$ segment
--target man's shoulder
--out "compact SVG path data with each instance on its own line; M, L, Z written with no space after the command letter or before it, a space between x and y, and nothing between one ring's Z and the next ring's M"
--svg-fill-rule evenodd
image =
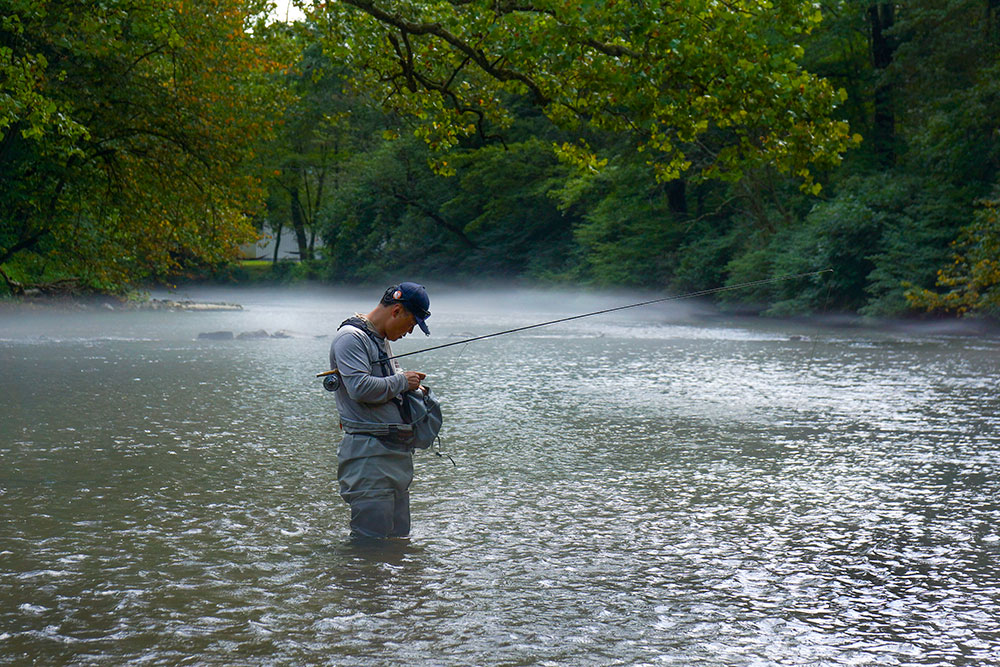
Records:
M372 342L370 334L363 328L351 323L344 323L337 331L334 336L334 343L338 342L344 339L353 339L366 344Z
M365 331L349 325L345 325L339 328L335 335L331 344L331 364L335 366L350 365L349 359L368 362L377 356L377 350Z
M377 338L362 324L344 323L338 330L334 336L332 344L332 348L345 350L350 349L354 349L359 351L364 350L366 354L373 353L377 355L382 347Z

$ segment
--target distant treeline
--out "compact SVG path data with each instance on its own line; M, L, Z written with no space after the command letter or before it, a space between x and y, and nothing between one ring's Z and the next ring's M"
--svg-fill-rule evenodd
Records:
M830 267L833 273L730 293L731 305L777 315L844 310L882 317L924 313L1000 315L1000 6L992 0L916 0L908 3L802 2L644 3L611 0L561 3L415 2L405 6L361 0L317 4L304 22L290 26L265 20L261 2L169 0L140 10L132 3L14 3L0 24L0 265L8 292L67 287L114 292L180 276L232 275L237 246L263 230L294 229L302 262L274 274L339 282L495 278L693 291Z

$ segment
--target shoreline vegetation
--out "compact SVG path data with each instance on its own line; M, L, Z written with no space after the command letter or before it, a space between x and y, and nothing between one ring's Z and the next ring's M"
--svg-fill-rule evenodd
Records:
M127 294L146 285L181 282L370 284L390 273L440 281L502 281L513 285L647 290L683 294L757 282L759 287L713 299L724 311L783 318L835 311L870 318L1000 317L1000 62L1000 3L919 0L909 3L751 3L754 11L735 11L729 3L564 2L544 7L501 7L483 0L402 3L390 14L363 0L311 4L297 22L274 21L259 1L219 0L192 11L189 0L145 3L15 3L0 26L0 158L0 295ZM768 280L831 267L830 279Z
M234 303L193 301L189 299L164 299L136 296L119 297L97 294L64 294L56 295L35 294L23 296L0 299L0 312L12 310L60 310L83 311L175 311L211 312L220 311L243 311L243 305Z

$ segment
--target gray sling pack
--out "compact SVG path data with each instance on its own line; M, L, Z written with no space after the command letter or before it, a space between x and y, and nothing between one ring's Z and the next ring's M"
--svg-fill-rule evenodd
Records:
M437 437L443 423L443 419L440 406L429 386L425 392L419 389L406 391L392 401L398 405L402 423L379 423L340 419L345 432L375 436L385 447L392 449L425 449L431 446ZM350 318L340 325L351 325L365 332L375 341L376 347L381 353L381 349L374 335L363 322L356 318ZM380 358L374 362L380 364L385 377L393 372L387 358Z

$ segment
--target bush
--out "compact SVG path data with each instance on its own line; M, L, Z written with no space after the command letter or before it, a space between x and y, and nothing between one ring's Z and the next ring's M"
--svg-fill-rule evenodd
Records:
M928 178L885 172L851 178L842 183L833 197L814 205L801 223L783 227L770 234L758 232L736 246L745 249L726 265L730 284L832 268L832 274L764 285L750 294L742 293L731 298L744 300L749 296L770 305L765 312L771 315L792 315L829 310L856 311L869 316L890 316L903 314L913 308L904 295L907 285L927 288L934 284L936 268L946 257L948 241L953 238L964 216L958 194Z
M1000 317L1000 199L981 200L971 223L963 228L958 238L952 245L954 253L951 262L937 272L936 287L949 288L944 293L912 286L906 291L906 297L913 306L931 311L953 312L959 314L983 314Z

